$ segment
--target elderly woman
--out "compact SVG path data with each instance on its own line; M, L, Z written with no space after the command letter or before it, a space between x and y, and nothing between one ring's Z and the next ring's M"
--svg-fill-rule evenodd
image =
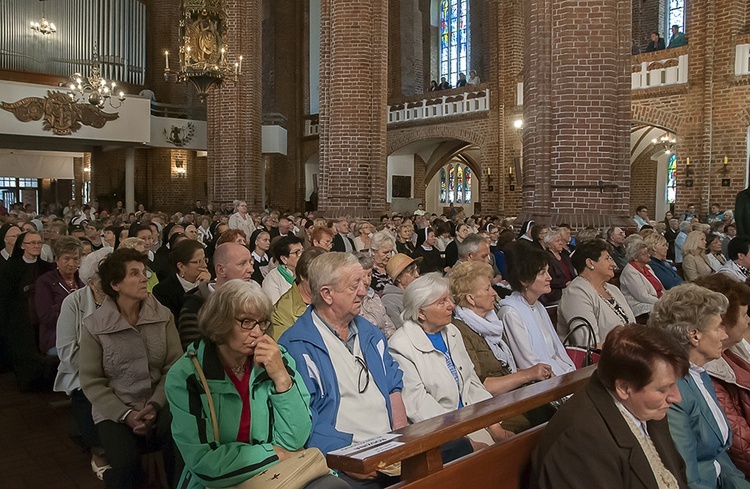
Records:
M360 315L376 326L389 338L395 333L396 327L389 316L381 299L369 285L371 282L371 277L374 261L370 255L361 251L356 255L360 264L364 271L364 283L368 284L367 293L362 299L361 310ZM392 287L389 283L386 287Z
M40 276L36 282L35 301L36 310L39 320L39 349L49 355L57 356L57 351L55 347L57 322L64 299L78 289L83 288L84 284L78 276L78 270L81 258L82 246L78 239L68 236L64 236L55 241L54 248L56 269Z
M688 371L688 356L671 337L662 331L640 325L617 327L607 336L597 368L584 390L576 394L559 409L542 434L532 460L532 487L543 489L611 488L632 489L655 488L686 489L685 465L672 440L665 416L671 405L681 399L675 382Z
M650 312L656 302L663 295L664 287L649 265L651 258L648 251L648 247L642 239L635 239L626 243L625 250L625 258L628 263L623 270L620 279L621 291L636 318L636 322L640 324L646 324Z
M706 236L706 257L709 264L714 272L718 272L727 261L726 257L722 254L722 242L720 236L712 233Z
M459 331L451 322L454 305L450 297L449 282L438 273L432 273L417 279L408 287L404 295L404 325L389 339L389 350L404 372L404 389L402 393L408 419L414 423L446 413L493 397L482 384L475 371ZM475 449L513 435L497 424L468 435Z
M399 253L393 256L389 261L386 267L389 277L393 283L386 284L381 297L387 313L396 328L400 328L403 323L403 319L401 315L403 308L403 297L404 291L414 280L420 276L419 267L420 259L415 260L407 255Z
M507 279L514 293L500 301L498 317L505 323L507 339L518 368L525 369L533 367L540 363L551 367L551 373L546 373L548 379L551 374L560 375L575 370L574 364L568 355L556 333L549 316L544 307L538 300L542 295L550 292L549 260L548 253L518 241L508 248Z
M147 292L146 257L140 252L130 249L118 249L100 263L99 272L102 288L107 297L99 308L85 318L81 332L79 362L81 387L92 406L92 416L111 467L103 476L106 488L136 488L145 482L145 474L140 464L140 452L156 445L169 443L164 389L165 374L183 352L171 312ZM170 450L165 450L165 463L170 466Z
M511 350L504 339L505 329L503 322L498 319L494 308L497 295L492 286L493 270L489 264L480 262L465 262L455 266L449 277L452 298L456 305L452 323L460 332L467 352L478 377L488 391L493 395L504 393L528 383L544 380L553 375L551 366L541 363L525 369L518 369ZM548 407L532 410L524 416L516 417L503 421L504 428L517 433L539 423L547 421L554 411Z
M305 312L307 307L311 302L311 293L308 272L309 266L312 261L319 256L327 252L326 250L316 247L311 247L302 253L295 267L295 279L290 289L280 297L274 305L271 321L273 327L269 333L275 341Z
M334 236L334 232L330 228L322 226L316 226L313 230L311 234L311 241L313 246L321 248L327 251L331 251L333 243Z
M671 262L667 261L667 255L669 246L667 239L657 233L653 233L642 240L646 246L651 257L649 263L650 268L667 291L676 285L680 285L683 281L676 271Z
M566 249L566 243L564 237L564 233L562 229L556 229L547 233L544 238L544 245L548 253L551 255L549 273L552 279L550 284L551 292L542 296L539 300L545 305L556 304L562 296L562 292L575 277L575 271L570 259L570 255Z
M681 250L683 259L682 266L682 270L686 281L690 282L695 280L699 277L709 275L714 272L710 264L706 255L706 234L701 231L691 231L687 236Z
M709 362L704 366L711 378L719 404L726 415L733 433L732 442L729 452L730 458L746 477L750 477L750 452L747 448L750 444L750 383L750 352L747 348L748 342L742 338L750 333L750 317L747 313L750 302L750 286L735 280L725 274L715 274L697 279L695 284L723 294L729 301L726 313L722 315L722 323L728 336L723 343L724 350L720 358Z
M360 221L355 226L354 231L355 237L353 241L357 252L370 252L370 245L371 235L373 231L373 226L367 221Z
M392 235L387 231L383 230L376 233L372 236L370 244L370 253L373 257L374 265L372 271L371 287L377 293L382 295L384 289L387 284L392 284L392 280L390 279L386 270L386 266L393 254L395 246L395 241Z
M312 421L309 409L309 394L292 358L266 333L270 326L271 303L258 284L235 279L229 281L209 297L199 313L198 322L203 338L199 343L189 346L187 354L178 360L167 376L166 389L172 416L172 434L186 464L178 487L193 489L241 484L255 475L290 457L292 452L302 449L310 433ZM205 376L217 417L213 422L204 387L196 379L201 373ZM214 422L217 426L219 438L215 440ZM324 484L310 487L330 487Z
M187 239L176 244L172 249L170 257L178 272L171 275L154 287L153 292L155 298L172 312L173 316L177 320L185 300L185 294L194 289L202 282L209 281L211 277L208 268L208 261L205 255L205 248L196 240Z
M579 276L563 291L558 310L558 330L563 336L580 323L572 322L578 317L584 318L593 327L594 339L589 338L585 332L579 329L575 336L576 344L585 345L592 343L601 344L611 330L616 326L635 322L635 317L622 292L615 286L606 282L614 277L616 264L608 252L606 242L595 239L578 245L572 257L572 262Z
M92 456L91 466L97 476L101 481L104 471L109 468L92 416L92 406L81 389L79 370L80 343L83 320L99 308L107 297L102 288L98 270L99 262L113 252L113 248L105 247L90 254L83 258L79 272L80 280L87 285L73 292L63 300L57 322L56 347L60 362L53 389L58 392L65 392L71 399L71 410L83 444Z
M11 257L0 274L0 326L7 336L11 351L13 368L17 383L21 390L41 390L48 391L51 387L56 369L56 358L53 364L46 355L40 357L36 329L39 320L35 312L35 284L38 278L54 268L54 264L41 259L43 240L41 235L36 230L18 234Z
M727 336L721 317L727 313L729 302L725 296L694 284L683 284L668 291L654 307L649 320L649 327L662 329L672 336L683 348L690 358L689 374L677 380L681 400L671 406L667 415L671 434L675 444L686 464L688 484L693 488L750 488L750 485L728 456L727 451L731 445L732 431L726 416L720 407L710 379L704 368L708 362L721 357Z
M295 277L295 269L298 261L303 251L303 240L294 236L284 236L275 241L273 245L273 252L274 260L278 265L267 274L263 281L263 289L274 304L279 300L281 296L291 288Z

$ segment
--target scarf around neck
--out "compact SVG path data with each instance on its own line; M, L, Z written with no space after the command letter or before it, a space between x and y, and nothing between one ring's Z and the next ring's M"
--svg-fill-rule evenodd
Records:
M490 348L496 359L500 361L513 373L517 371L517 367L511 351L509 347L505 342L503 338L504 332L504 325L493 311L488 312L486 316L482 317L470 309L456 305L454 312L456 318L467 324L470 328L484 339Z

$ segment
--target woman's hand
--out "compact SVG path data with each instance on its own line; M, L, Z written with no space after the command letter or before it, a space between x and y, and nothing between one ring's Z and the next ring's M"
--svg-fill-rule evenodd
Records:
M202 271L198 276L196 280L196 283L203 282L208 282L211 280L211 276L210 272L206 270L207 271Z
M277 393L282 393L288 391L292 386L292 380L284 365L281 353L278 344L269 336L264 334L255 341L254 350L254 363L259 366L263 366L267 372L269 376L274 382Z
M141 411L131 410L125 418L125 422L132 430L136 435L145 436L151 428L157 416L157 410L153 404L147 404Z
M528 378L527 382L540 381L546 380L554 376L555 376L550 365L542 363L540 363L526 369L518 370L523 373Z
M494 441L497 442L513 437L514 433L504 429L500 423L493 424L488 429Z

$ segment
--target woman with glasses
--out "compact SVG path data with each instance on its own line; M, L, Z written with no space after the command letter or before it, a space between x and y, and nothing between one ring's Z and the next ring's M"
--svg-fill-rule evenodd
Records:
M278 265L267 274L263 281L262 287L271 300L273 305L291 288L295 278L295 269L298 261L303 251L303 240L295 236L284 236L275 241L272 248L275 261Z
M459 409L465 406L483 401L492 397L477 376L459 330L452 324L454 305L450 297L449 281L438 273L430 273L413 281L405 291L403 299L404 307L403 313L404 325L388 340L389 350L404 373L402 393L408 419L414 423ZM496 424L468 435L474 450L513 435Z
M210 274L208 270L208 261L206 257L204 247L196 240L187 239L175 245L170 253L170 257L178 273L172 274L153 288L153 293L157 300L171 311L176 321L185 302L185 294L197 287L201 282L210 281Z
M593 328L594 340L590 339L583 328L574 333L576 344L586 345L590 342L599 344L603 343L608 333L616 326L635 322L635 317L623 294L618 287L607 282L613 278L616 264L607 250L607 245L603 240L595 239L578 245L572 257L572 263L578 275L563 292L558 306L558 332L563 335L582 323L575 318L584 318Z
M199 313L198 322L203 338L199 343L190 345L186 355L179 359L167 376L166 393L172 415L172 432L185 464L178 488L222 487L239 484L289 457L291 453L304 447L311 430L312 422L309 406L309 395L303 380L295 369L295 361L266 332L271 326L270 320L272 305L260 286L253 282L230 280L208 299ZM206 392L197 377L205 376L217 417L219 440L215 438ZM307 487L348 487L333 476L325 476L310 483ZM201 368L198 373L195 360Z
M147 480L140 463L140 454L162 447L168 476L173 474L174 453L171 449L164 387L167 371L183 352L171 312L147 292L146 257L137 250L124 248L115 251L100 263L99 270L102 289L107 296L102 305L83 321L79 358L79 371L82 390L92 406L92 416L111 468L102 474L106 488L140 488Z
M17 237L11 257L0 274L0 325L7 336L11 348L13 368L19 388L23 390L50 390L55 376L57 360L43 357L40 353L36 335L39 319L35 312L35 283L40 276L55 268L54 264L41 259L43 240L39 232L24 232Z

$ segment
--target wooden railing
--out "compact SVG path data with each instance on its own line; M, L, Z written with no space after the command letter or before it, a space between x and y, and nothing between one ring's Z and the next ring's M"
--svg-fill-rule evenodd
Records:
M468 487L501 487L506 488L521 487L510 482L517 480L519 485L524 477L530 455L541 431L539 427L479 451L443 466L441 458L440 446L498 422L524 413L571 394L584 387L597 366L591 366L565 375L527 386L462 409L408 426L394 432L400 436L393 441L404 443L360 459L352 455L342 455L328 454L327 459L330 468L359 473L369 473L397 462L401 461L401 482L397 487L454 487L458 481ZM454 483L443 486L439 483L448 481ZM500 453L511 458L498 457ZM474 485L468 481L478 481Z

